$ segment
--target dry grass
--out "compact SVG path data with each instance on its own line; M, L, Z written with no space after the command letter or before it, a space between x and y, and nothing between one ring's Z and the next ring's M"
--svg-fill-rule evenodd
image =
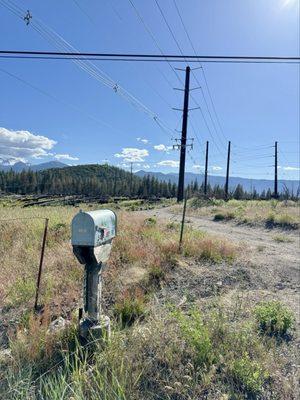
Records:
M299 229L300 225L300 215L299 202L290 201L264 200L230 200L226 202L222 200L214 200L206 201L195 199L191 199L188 204L187 214L193 216L208 216L217 221L228 221L232 220L238 223L257 225L263 225L268 228L295 229ZM177 205L173 207L174 212L181 212Z
M223 309L218 300L211 299L204 307L190 299L183 304L165 304L158 299L165 282L174 278L179 263L185 258L190 262L204 263L211 268L222 261L218 268L225 267L239 255L239 249L224 239L209 236L202 232L186 228L182 250L178 249L179 228L177 224L158 224L154 218L145 219L135 214L122 211L118 212L119 229L109 264L104 277L104 304L112 319L112 340L82 349L77 343L75 313L81 293L83 269L74 258L70 244L70 221L78 209L69 207L51 207L43 209L43 216L50 218L49 232L42 283L43 312L37 316L30 311L34 297L34 289L43 224L41 220L34 219L42 210L33 208L6 207L0 210L0 218L31 217L25 222L21 220L10 223L0 223L0 255L7 279L0 288L4 306L2 324L7 326L11 356L0 360L0 397L8 400L29 399L124 400L141 399L154 400L161 399L180 400L202 398L208 399L279 398L296 399L294 387L281 384L286 381L281 363L282 347L271 338L261 336L255 322L255 317L248 306L239 304ZM49 323L59 315L67 317L71 324L60 334L49 332ZM243 311L246 307L248 311L246 318Z

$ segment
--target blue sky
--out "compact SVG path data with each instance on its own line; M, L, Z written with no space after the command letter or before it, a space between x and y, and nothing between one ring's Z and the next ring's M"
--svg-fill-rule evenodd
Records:
M93 66L85 64L80 66L72 61L47 61L0 59L0 159L12 162L20 160L37 163L55 159L71 164L107 162L127 168L130 161L134 161L134 169L146 169L167 172L176 172L180 152L172 150L173 138L180 135L173 130L181 128L181 115L171 107L182 108L182 92L171 89L181 85L172 68L166 63L116 63L95 61L96 73ZM279 141L279 174L281 178L298 179L299 172L299 66L284 64L202 64L215 108L215 114L201 69L195 70L191 77L191 87L198 87L197 78L203 90L193 90L190 107L201 106L204 118L199 110L190 111L188 134L194 141L194 148L187 156L187 170L201 173L204 163L205 140L210 140L210 173L225 174L227 139L232 141L231 175L258 178L273 178L273 141ZM97 52L159 53L158 45L165 53L180 53L161 15L155 0L94 0L32 1L0 0L0 49L58 51L63 39L80 51ZM175 0L198 54L281 56L299 56L299 0ZM157 0L184 54L194 54L175 8L174 0ZM104 74L139 100L151 111L147 113L133 105L126 98L103 83ZM29 8L33 21L27 27L20 17ZM161 130L152 115L157 115L170 130ZM130 2L135 5L148 29L141 22ZM86 68L92 68L92 74L87 73ZM52 39L46 36L51 31Z

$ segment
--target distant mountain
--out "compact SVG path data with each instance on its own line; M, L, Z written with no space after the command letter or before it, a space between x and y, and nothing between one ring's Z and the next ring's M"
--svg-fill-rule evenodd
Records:
M12 170L15 172L20 172L24 170L41 171L48 169L55 168L61 168L68 167L66 166L68 165L58 161L51 161L43 163L34 165L33 165L22 162L18 162L12 165L2 164L0 164L0 171L8 171Z
M229 184L230 189L234 189L238 184L241 184L245 190L250 191L255 188L258 193L260 193L264 190L268 190L270 188L273 192L274 185L274 181L265 179L253 179L238 177L230 177ZM135 173L138 177L143 177L148 175L153 176L160 181L171 181L171 183L178 183L178 173L169 173L165 174L160 172L150 172L141 170ZM280 192L286 187L291 191L296 192L299 187L299 181L295 180L278 180L278 188ZM198 184L202 183L204 179L204 175L188 172L186 172L185 177L185 184L187 185L197 180ZM221 176L209 175L208 180L211 186L218 185L223 186L225 183L225 177Z

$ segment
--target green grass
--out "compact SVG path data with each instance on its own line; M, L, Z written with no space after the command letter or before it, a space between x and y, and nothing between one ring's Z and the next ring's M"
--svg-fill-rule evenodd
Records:
M245 392L251 395L255 395L260 393L264 384L269 376L269 375L259 362L251 359L248 353L245 353L243 356L233 361L229 368L233 379L235 383L242 392Z

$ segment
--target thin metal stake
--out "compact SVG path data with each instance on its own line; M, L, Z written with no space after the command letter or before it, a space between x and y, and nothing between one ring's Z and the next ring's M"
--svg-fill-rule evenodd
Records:
M186 208L187 200L187 192L186 190L185 195L184 204L182 217L181 228L179 244L179 251L181 251L183 236L184 227L185 219Z
M38 304L38 300L39 292L41 277L43 263L45 247L47 234L48 223L49 219L47 218L45 218L44 232L43 236L41 252L40 257L39 269L38 274L36 288L36 292L34 308L37 312Z

